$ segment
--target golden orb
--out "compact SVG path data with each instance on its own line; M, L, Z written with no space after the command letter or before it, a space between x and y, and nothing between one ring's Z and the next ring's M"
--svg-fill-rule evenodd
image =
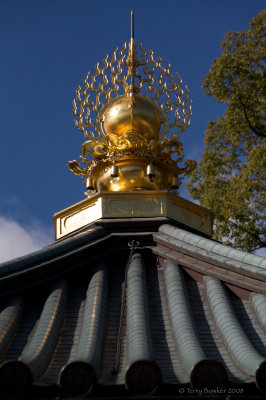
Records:
M134 131L149 136L157 136L161 127L161 118L159 112L149 99L141 95L137 95L133 97L125 95L119 98L110 105L104 114L104 129L107 134L113 134L122 135L125 133Z

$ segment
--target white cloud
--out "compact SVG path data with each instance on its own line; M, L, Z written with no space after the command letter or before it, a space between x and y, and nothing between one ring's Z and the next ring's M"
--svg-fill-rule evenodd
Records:
M35 221L35 225L27 226L23 227L20 223L9 217L0 216L0 263L26 254L35 251L52 242L54 238L52 238L49 230L43 227Z

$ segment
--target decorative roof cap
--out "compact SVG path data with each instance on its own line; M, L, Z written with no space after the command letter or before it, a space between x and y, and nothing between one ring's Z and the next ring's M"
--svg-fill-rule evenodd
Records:
M115 49L110 60L108 54L104 59L104 63L102 67L97 62L95 74L88 73L84 80L84 88L78 87L76 99L73 101L75 124L84 135L87 140L83 143L81 159L83 166L77 161L70 161L68 165L71 171L81 176L88 190L87 195L100 191L149 190L177 189L183 177L196 167L196 161L187 160L183 168L177 165L183 161L183 148L179 140L180 134L190 125L191 106L188 96L189 91L186 85L183 91L181 87L182 80L176 72L176 80L170 70L169 62L164 67L160 56L154 57L154 53L149 49L147 54L141 43L137 44L134 39L133 14L132 19L131 39L128 46L125 42L121 50ZM177 127L177 131L171 130ZM93 127L93 131L88 130Z

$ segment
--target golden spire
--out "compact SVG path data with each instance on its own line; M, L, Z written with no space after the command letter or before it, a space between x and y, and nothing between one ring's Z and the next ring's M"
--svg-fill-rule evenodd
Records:
M134 96L134 77L136 72L135 53L134 31L134 13L131 9L131 40L130 45L131 43L130 59L130 63L131 81L131 91L132 99Z
M80 175L89 190L87 195L94 189L98 191L158 190L168 189L179 186L184 175L194 169L196 165L195 161L187 160L183 169L177 165L183 161L182 144L178 139L181 133L189 126L191 113L191 102L188 98L188 90L185 85L184 91L181 87L182 80L176 72L176 83L170 69L170 63L163 67L161 57L154 58L154 53L150 49L148 56L141 43L137 47L134 37L134 14L131 10L131 39L129 43L127 58L125 52L127 47L126 42L119 52L115 49L110 60L108 54L104 59L104 64L101 69L98 62L95 67L96 71L92 76L89 71L84 80L84 88L78 87L76 100L73 101L75 121L76 126L84 135L87 140L83 143L81 160L84 166L77 161L70 161L68 166L76 175ZM177 128L177 132L169 132L173 128ZM92 127L94 132L87 130Z
M134 39L134 12L135 11L131 10L131 39L135 40Z

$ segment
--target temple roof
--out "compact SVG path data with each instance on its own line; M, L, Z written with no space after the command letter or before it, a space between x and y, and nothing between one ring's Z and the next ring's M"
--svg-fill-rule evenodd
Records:
M89 394L94 397L111 398L151 395L155 398L182 397L182 393L198 396L197 390L225 390L228 386L240 399L251 394L260 397L265 392L266 352L266 260L221 244L199 233L187 230L167 218L133 218L121 220L100 220L37 252L0 265L1 310L0 315L0 386L7 397L48 398Z

